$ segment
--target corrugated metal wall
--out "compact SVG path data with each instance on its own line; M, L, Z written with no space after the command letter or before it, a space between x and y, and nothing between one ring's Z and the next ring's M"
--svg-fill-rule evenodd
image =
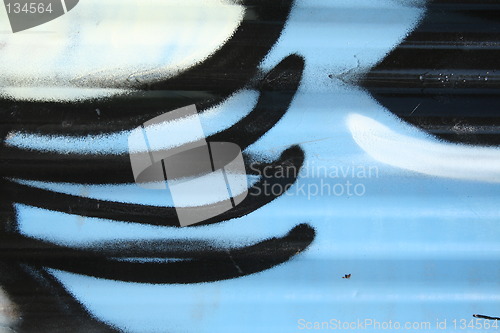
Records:
M65 14L37 27L12 34L7 11L0 10L0 128L1 138L0 332L192 332L413 331L487 332L497 330L500 295L500 186L498 58L500 1L329 0L265 1L81 1ZM132 131L156 116L194 104L207 142L233 142L242 149L247 175L248 196L232 209L194 225L181 229L170 191L147 190L136 185L128 150ZM159 127L159 148L198 140L187 122L175 121ZM197 207L197 193L192 193L192 207Z

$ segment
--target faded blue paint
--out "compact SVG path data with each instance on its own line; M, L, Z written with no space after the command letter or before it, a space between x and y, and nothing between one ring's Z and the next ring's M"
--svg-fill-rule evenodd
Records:
M276 157L288 146L299 142L306 152L306 166L347 166L378 167L378 178L332 178L323 180L333 185L348 180L366 185L365 196L316 196L308 200L304 194L285 196L242 218L213 225L182 229L164 228L73 216L17 205L21 229L25 234L66 244L77 245L99 240L124 239L223 239L229 244L248 244L263 237L283 235L296 223L309 222L317 231L317 237L308 250L286 264L258 274L221 282L184 285L149 285L101 280L58 271L51 271L94 315L129 332L299 332L297 320L326 321L335 318L345 321L370 318L380 321L421 321L435 323L437 319L470 319L473 313L496 313L500 299L500 279L499 208L500 187L494 184L434 178L384 165L367 156L354 142L345 122L347 114L354 112L369 116L401 133L428 140L429 136L401 122L379 105L365 92L340 80L328 78L328 74L338 75L351 69L357 74L372 66L403 38L423 13L422 9L406 5L409 1L300 1L293 11L282 38L262 65L269 69L287 54L297 52L305 56L306 66L303 84L286 117L248 150ZM319 184L319 178L300 178L291 191L302 185ZM140 202L158 203L152 196ZM341 279L346 274L352 274L351 279ZM138 200L141 194L134 190Z

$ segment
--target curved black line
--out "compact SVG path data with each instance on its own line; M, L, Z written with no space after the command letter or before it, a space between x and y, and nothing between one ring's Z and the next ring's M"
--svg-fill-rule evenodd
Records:
M238 144L242 151L260 138L278 123L287 111L295 95L301 81L304 68L304 59L300 56L294 54L289 56L282 61L260 81L259 86L260 95L259 100L254 112L252 112L243 119L228 129L213 135L207 140L211 141L232 142Z
M208 60L170 80L166 80L158 83L143 84L142 89L167 90L174 89L208 91L213 90L214 86L223 91L233 91L242 87L257 73L256 69L262 59L269 51L281 34L295 0L270 1L266 0L245 0L241 2L245 7L245 14L242 22L232 38Z
M315 233L314 229L307 224L301 224L296 226L283 237L274 237L246 247L221 250L188 251L185 255L189 260L169 262L128 262L112 259L96 251L75 250L39 241L16 238L14 242L17 246L22 245L21 250L14 252L0 253L1 261L16 263L20 262L39 267L48 267L69 272L105 279L131 282L157 284L185 284L217 281L236 278L260 272L285 262L308 247L314 239ZM152 251L155 258L169 258L169 251L158 250Z
M3 156L0 162L0 176L7 177L58 182L72 182L92 184L111 183L133 183L134 179L130 165L130 160L128 154L118 155L99 155L65 154L38 152L11 147L4 147L0 150ZM290 55L273 68L261 81L259 85L260 94L257 104L250 113L230 128L226 130L207 137L207 141L216 142L232 142L238 144L242 150L255 142L276 124L286 113L293 99L300 84L304 67L304 59L297 55Z
M36 207L72 214L128 222L162 226L180 227L175 208L115 202L88 198L50 191L16 183L12 181L5 181L4 191L10 194L10 201ZM298 146L294 146L283 152L279 159L273 163L260 165L252 164L252 169L257 170L267 168L272 177L262 179L252 187L258 193L265 193L264 187L268 188L278 183L283 190L295 183L305 158L303 150ZM193 227L216 223L246 215L269 203L283 194L254 195L250 194L237 206L222 214L189 227ZM285 169L294 171L283 176L277 171Z
M154 83L131 82L123 87L140 89L127 95L77 102L46 102L18 101L5 98L0 100L0 117L2 125L14 130L44 134L60 134L77 136L87 134L100 134L134 128L156 116L183 106L196 104L198 110L202 111L221 102L234 92L244 87L257 73L259 64L280 36L294 2L293 0L268 1L260 0L248 0L243 2L245 9L244 19L233 36L207 60L173 78ZM91 82L93 88L100 85L95 82ZM120 88L119 84L105 87Z
M495 320L500 321L500 317L495 317L483 315L477 314L473 314L473 317L487 320Z

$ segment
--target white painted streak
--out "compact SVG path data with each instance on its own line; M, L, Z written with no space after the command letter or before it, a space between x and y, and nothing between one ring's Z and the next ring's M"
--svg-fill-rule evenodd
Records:
M14 34L0 34L0 95L17 96L23 99L30 95L33 100L55 99L51 91L41 90L34 92L39 87L55 87L72 88L101 86L112 87L122 86L129 87L131 82L140 81L150 82L172 77L204 61L221 47L234 34L243 17L245 7L227 0L105 0L86 0L79 2L78 6L63 16L39 26ZM9 28L6 12L0 10L0 31ZM57 98L70 101L74 96L74 91L62 90ZM94 98L100 96L100 91L93 89ZM63 92L72 92L67 97ZM3 87L8 87L9 91L4 91Z
M350 114L347 119L347 124L356 143L373 158L381 162L397 167L433 176L457 179L500 183L500 149L491 147L476 147L459 144L440 142L432 138L424 139L419 139L397 133L391 129L371 118L357 114Z

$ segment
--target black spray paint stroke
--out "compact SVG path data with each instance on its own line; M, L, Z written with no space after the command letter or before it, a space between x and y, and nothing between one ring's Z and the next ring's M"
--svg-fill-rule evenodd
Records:
M500 145L500 77L498 72L500 65L500 19L500 3L486 0L467 0L456 2L441 0L430 1L425 16L416 29L392 52L363 78L361 84L368 89L381 104L402 119L442 139L454 142L478 145Z
M2 137L14 130L44 134L78 135L109 133L132 128L157 115L182 106L194 104L202 111L221 102L234 92L244 87L255 88L250 79L258 73L257 65L280 35L293 1L251 1L242 1L246 7L245 19L232 39L207 61L174 79L150 84L136 82L132 85L143 90L119 97L93 101L65 103L49 102L15 102L5 99L0 101L0 114L4 120L0 126ZM163 266L115 261L120 255L109 250L105 253L114 257L98 256L92 249L76 250L59 246L59 252L87 256L86 264L79 264L76 258L68 259L67 254L58 259L50 255L56 246L44 242L49 248L44 259L31 254L20 258L15 249L27 249L41 243L31 239L20 240L13 204L12 183L2 180L2 216L4 233L0 235L8 251L2 251L8 258L0 261L3 269L0 280L12 300L19 306L23 319L17 328L20 332L114 332L118 330L96 320L69 294L61 284L40 266L54 266L94 276L105 276L126 281L147 281L148 277L139 274L145 266L152 270L149 279L156 277L168 282L190 283L184 277L176 276ZM174 256L193 256L179 267L182 273L200 274L200 269L219 268L217 272L209 270L203 279L198 275L198 282L237 277L258 272L285 262L308 246L314 238L314 230L303 223L291 230L287 236L265 240L252 246L220 251L210 251L206 244L195 252L193 248L176 252ZM271 73L256 85L261 93L258 106L246 119L227 130L214 136L213 140L234 140L244 148L260 138L282 118L296 91L303 68L303 59L292 55L276 67L276 77ZM44 180L55 180L102 184L121 167L123 160L114 160L115 156L92 156L86 161L67 155L60 168L54 168L54 163L61 155L47 155L11 150L3 148L3 153L9 153L9 159L2 161L2 176L32 179L29 175L49 174ZM267 203L265 198L254 197L224 217L228 219L247 214ZM283 153L281 160L298 168L302 166L304 157L301 148L293 147ZM101 162L100 167L109 170L109 174L81 173L78 179L68 180L70 174L95 165L95 160ZM122 253L133 256L149 256L142 251ZM118 271L105 271L108 264L116 265ZM4 171L10 168L19 172L12 174ZM123 178L118 182L131 182L131 178ZM293 183L295 178L279 181ZM276 103L281 109L276 111L273 107ZM100 262L102 270L95 268ZM125 177L131 177L130 169ZM61 175L62 170L71 172ZM25 258L28 264L20 263Z
M203 111L221 102L236 91L245 87L258 72L258 65L280 36L294 2L293 0L270 1L266 0L246 0L241 2L245 7L244 19L232 37L206 61L172 78L155 83L131 82L123 87L140 89L125 95L95 100L64 102L50 102L18 101L6 98L0 100L0 112L1 126L10 130L18 130L29 133L70 135L101 134L131 129L141 125L146 121L163 113L188 105L196 104L198 110ZM81 85L99 86L99 82L93 81ZM116 83L108 88L116 88L120 85Z
M0 288L6 292L9 298L15 305L14 313L19 316L19 321L9 328L18 333L61 333L72 332L85 333L89 332L104 333L119 332L119 330L107 325L92 317L83 306L76 301L57 280L42 268L30 266L22 263L0 260ZM0 254L7 254L20 250L22 245L18 243L11 243L10 239L21 236L16 234L17 222L13 205L6 194L2 192L0 196L0 217L3 223L0 227ZM3 188L4 179L0 179L0 187Z
M173 250L166 248L146 248L143 244L141 252L141 258L151 258L158 259L179 258L188 260L168 262L129 262L120 260L116 257L128 258L128 254L113 252L109 253L98 245L92 250L72 249L22 237L12 237L11 242L20 248L16 251L1 252L0 261L11 263L26 263L35 267L47 267L83 275L112 280L141 283L156 284L185 284L217 281L236 278L260 272L285 262L308 247L314 238L315 231L307 224L299 224L283 237L267 239L246 247L225 249L219 249L213 248Z
M73 182L91 184L116 183L133 183L134 179L130 165L130 159L127 154L117 155L99 155L63 154L44 152L38 152L12 147L3 147L1 151L2 157L0 164L0 176L6 177L57 182ZM280 121L288 109L300 84L304 67L304 59L297 55L290 55L283 60L268 73L258 84L257 88L260 93L256 106L248 115L226 130L207 137L208 142L232 142L238 144L242 150L255 142Z
M169 263L168 273L174 268L181 272L200 273L200 269L208 266L222 269L219 273L196 278L200 281L208 281L212 279L232 278L264 270L284 262L307 247L313 241L314 233L309 225L300 225L292 230L287 237L268 240L247 248L233 249L224 251L224 259L217 255L213 258L193 258L186 262ZM245 135L239 143L245 148L254 142L277 123L286 111L298 87L304 62L301 58L292 56L289 62L297 65L290 73L289 66L285 66L275 75L271 73L261 81L261 99L267 94L269 100L241 121L226 131L214 135L213 140L239 139L238 133ZM76 260L71 262L73 267L66 266L67 260L62 260L34 263L28 261L27 269L36 270L40 274L45 272L38 264L96 276L110 277L127 281L153 281L157 277L157 283L178 282L190 283L190 281L181 277L174 281L174 275L170 276L155 275L166 268L156 263L136 263L120 262L110 258L103 257L94 259L86 265ZM276 196L249 196L244 202L224 215L205 222L213 223L245 215L273 200ZM259 168L291 168L299 171L304 161L303 151L298 147L292 147L284 152L279 161L272 163L262 163ZM77 321L85 321L85 327L99 326L83 308L72 311L71 316L79 317ZM43 289L55 303L64 302L54 295L53 290L70 298L62 286L57 287L57 281L51 280L51 290ZM11 204L19 201L14 194L18 191L10 186L23 187L5 180L3 188ZM26 197L31 195L34 201L45 200L56 193L48 191L38 194L35 189L24 186L24 191L30 188ZM287 178L266 179L271 184L280 183L284 189L295 181L295 176ZM126 275L111 276L104 270L108 265L114 266L113 273L120 272ZM7 260L8 267L18 267L20 258ZM151 270L149 277L135 276L147 267ZM117 203L128 208L129 215L140 206ZM278 113L273 111L272 104L281 101ZM56 314L65 318L64 310L69 307L65 305ZM5 225L8 231L15 232L18 227ZM282 250L266 253L271 249L270 244ZM25 283L29 285L33 283L33 278L26 277ZM66 202L61 198L52 198L54 202ZM252 163L252 170L258 170L259 166ZM102 331L112 330L103 324ZM276 89L280 95L286 98L276 98ZM24 319L23 325L34 325ZM62 246L63 251L74 251ZM86 270L92 267L100 267L95 270ZM90 211L81 213L88 216ZM273 114L266 116L266 111ZM52 309L58 309L54 304ZM284 93L278 89L285 89ZM299 234L302 238L295 238ZM76 197L76 200L85 199ZM170 207L170 213L174 212Z
M281 62L266 76L261 80L259 87L261 94L256 107L250 114L228 129L209 137L207 141L231 141L237 143L243 150L257 140L276 124L286 112L293 98L301 80L304 62L301 57L291 55ZM59 193L19 184L12 182L6 182L5 189L12 197L12 201L42 208L85 216L156 225L178 227L178 220L174 208L121 203L87 198ZM225 213L196 225L210 224L245 215L261 207L275 199L279 195L259 196L249 195L240 205ZM304 160L303 151L298 147L292 147L284 152L278 161L269 164L265 163L259 166L252 162L252 168L246 168L252 171L259 169L270 168L276 171L283 168L300 170ZM64 161L59 161L58 157L71 158L63 155L50 153L52 164L45 165L45 169L52 170L61 177L60 181L73 182L77 179L65 176L78 174L78 170L86 169L83 165L69 166ZM33 164L38 165L35 158L41 154L35 154L24 157L27 162L25 169L18 165L11 169L23 171L24 179L39 175L46 176L47 171L32 167ZM262 190L264 186L280 184L281 188L286 188L295 182L298 171L288 177L273 177L259 181L253 188ZM106 159L122 161L121 168L129 175L128 182L133 182L128 156L116 157L104 156L100 168L116 174L118 168L109 168ZM105 177L103 182L97 170L91 168L84 177L78 177L78 181L88 183L96 180L100 183L105 182L115 182L116 178Z
M179 223L175 208L108 201L60 193L16 183L12 181L6 181L3 189L10 195L13 202L65 213L98 218L152 225L174 227L179 227ZM254 170L265 170L273 176L263 178L253 185L249 194L240 204L226 212L197 224L188 226L193 227L216 223L246 215L265 205L284 194L284 192L275 194L264 195L264 189L277 185L283 189L288 189L296 180L304 161L304 152L300 147L295 146L286 150L277 161L269 164L265 163L260 165L252 164ZM281 175L283 170L289 170L294 171ZM261 195L253 195L253 190Z
M62 286L59 282L42 268L30 266L22 263L0 260L0 284L2 289L6 291L10 299L16 306L16 311L21 317L21 321L11 328L18 333L65 333L69 332L82 333L115 333L121 331L92 317Z

